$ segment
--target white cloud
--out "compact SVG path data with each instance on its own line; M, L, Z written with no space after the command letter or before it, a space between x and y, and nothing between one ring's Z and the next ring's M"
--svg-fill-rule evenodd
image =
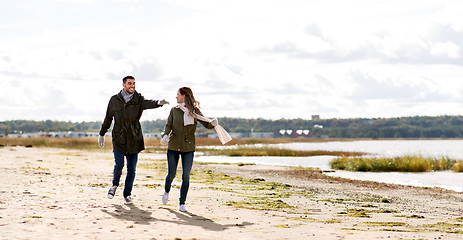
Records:
M437 21L445 25L450 25L454 30L459 32L463 31L463 2L459 1L450 1L443 5L440 9L436 14L436 21Z
M460 58L461 57L460 50L461 52L461 47L452 42L448 41L443 43L439 42L433 45L431 48L430 54L436 56L440 56L449 58L454 59Z
M148 98L166 98L174 103L176 90L183 85L191 86L204 107L205 114L209 116L257 117L270 118L308 118L313 114L319 114L323 117L380 117L410 115L462 114L461 93L463 84L455 81L463 76L461 68L461 49L463 45L462 4L458 1L372 1L365 0L343 1L279 1L222 1L212 0L190 1L184 0L156 1L49 1L42 3L8 2L0 11L0 77L10 81L6 88L13 90L1 96L0 113L7 111L15 114L0 114L0 119L18 119L102 120L109 97L120 90L122 76L133 75L137 78L137 89ZM142 116L146 119L167 117L167 108L149 111ZM444 107L437 107L439 102L446 103ZM55 99L59 100L59 104L50 103Z

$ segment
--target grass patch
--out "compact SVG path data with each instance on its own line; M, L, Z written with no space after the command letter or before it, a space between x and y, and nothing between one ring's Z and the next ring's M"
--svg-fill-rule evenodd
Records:
M371 210L359 208L354 208L352 209L347 209L346 211L338 212L339 215L344 215L352 217L359 217L370 218L370 213L395 213L398 211L394 210L383 209L375 210Z
M463 161L460 160L456 162L452 167L452 171L457 172L463 172Z
M365 222L363 223L369 226L386 226L391 227L400 226L404 226L407 224L403 222Z
M441 232L459 234L463 234L463 228L462 230L463 225L461 224L456 223L438 222L439 223L431 224L425 224L418 227L418 230L423 231L428 231Z
M230 192L236 192L233 188L219 187L214 187L210 186L212 187L208 187L208 189L215 190L215 191Z
M143 184L143 186L149 188L153 188L153 189L158 187L162 187L164 185L160 184Z
M253 178L249 179L240 177L235 177L224 174L217 174L210 170L203 170L201 171L197 171L191 175L193 180L197 180L204 184L210 184L215 185L207 188L214 190L233 193L234 198L233 198L223 204L235 208L270 211L285 212L291 211L293 213L307 213L308 209L299 208L288 203L287 200L293 197L301 197L306 198L311 197L311 193L304 189L300 189L284 183L268 182L262 178Z
M287 224L281 224L279 225L274 225L274 227L281 228L290 228L292 227Z
M335 159L330 162L332 168L334 169L350 171L377 172L425 172L443 170L450 170L455 165L456 161L445 157L439 158L426 158L422 156L403 156L405 157L384 158L380 158L372 157L374 158L351 157L342 157Z
M274 227L281 228L290 228L292 227L287 224L283 224L285 225L274 225Z
M251 201L229 201L225 204L228 206L232 206L236 208L250 209L253 210L259 210L276 211L286 209L294 209L295 207L288 204L282 200L281 199L275 200L265 199L267 200Z
M386 198L382 198L378 197L379 198L364 198L360 201L363 202L369 202L384 203L391 203L391 200L390 200Z
M383 203L390 203L390 200L386 198L383 198L379 200Z
M238 166L244 166L257 165L255 163L239 163Z
M396 213L399 211L387 209L381 209L379 210L374 210L371 212L378 213Z
M412 232L409 230L395 229L381 229L380 231L395 232Z
M341 228L341 230L352 231L365 231L367 230L356 228L352 228L354 227L350 228L344 227L345 228Z
M333 141L336 139L319 139L315 138L311 139L306 139L284 138L235 138L230 141L227 145L241 145L264 144L277 144L281 143L304 142L322 142ZM219 140L214 138L206 138L196 137L195 141L197 146L208 146L221 145ZM158 147L167 148L160 144L160 138L145 138L145 145L151 147Z
M298 151L286 149L272 148L268 147L260 148L256 147L252 148L244 147L239 147L235 149L213 149L201 148L201 146L207 146L220 145L219 139L201 138L196 138L197 151L202 152L206 155L242 156L272 156L301 157L327 155L334 156L361 156L365 153L353 152L331 151ZM112 141L110 136L105 137L105 148L101 149L97 142L97 137L71 138L52 138L44 137L22 138L12 138L6 137L0 138L0 146L16 146L39 147L48 147L85 150L106 150L108 151L112 149ZM241 138L234 139L227 145L241 145L264 144L290 143L293 142L322 142L331 140L315 139L269 138ZM161 145L159 138L147 138L145 141L145 153L165 153L167 148Z
M361 205L361 207L366 208L375 208L379 207L371 204L363 204L365 205Z
M27 170L31 170L44 171L48 171L51 169L39 167L33 168L35 167L30 167L26 166L28 167L21 167L21 169Z
M324 155L335 156L361 156L365 153L355 152L333 151L312 150L314 151L300 151L285 149L266 147L258 148L260 147L240 147L232 149L216 149L200 148L200 147L195 150L203 152L206 155L219 155L235 157L238 156L271 156L294 157L301 157L320 156Z
M359 217L366 218L370 218L370 215L367 214L371 211L363 209L347 209L346 211L338 212L339 215L344 215L352 217Z
M414 215L408 215L410 216L404 215L396 215L393 217L401 217L410 218L414 219L412 218L418 219L422 219L426 217L419 215L412 214Z
M17 146L40 147L51 147L77 149L100 149L100 148L97 142L97 137L67 138L32 137L30 138L20 138L2 137L0 140L0 146ZM228 145L257 144L275 144L280 143L303 142L323 142L337 140L335 139L304 139L282 138L237 138L228 143ZM146 138L144 139L146 147L165 152L166 147L161 145L159 138ZM204 146L221 145L219 139L203 138L196 138L196 146ZM112 144L111 137L107 135L105 138L105 149L112 150Z
M4 137L0 139L0 144L6 146L17 146L40 147L54 147L58 148L79 149L83 149L87 150L94 149L98 149L100 148L97 142L97 137L72 138L49 138L45 137L23 138L14 138ZM104 148L112 149L112 145L110 139L107 138L105 142L107 146Z
M354 202L367 202L384 203L390 203L390 201L386 198L372 198L354 199L349 199L337 198L335 199L325 199L319 200L317 201L322 201L334 203ZM370 204L365 206L369 207L377 207Z
M316 200L318 201L325 202L336 203L351 202L356 202L356 200L352 199L345 199L341 198L338 198L334 199L326 199Z
M292 217L287 217L288 220L290 220L304 222L323 222L320 220L318 220L314 218L310 217L309 217L306 215L300 215L302 216ZM336 221L338 220L334 220L332 221ZM326 220L329 221L331 220Z
M327 220L317 221L321 223L332 224L340 223L343 221L335 219L330 219L332 220Z

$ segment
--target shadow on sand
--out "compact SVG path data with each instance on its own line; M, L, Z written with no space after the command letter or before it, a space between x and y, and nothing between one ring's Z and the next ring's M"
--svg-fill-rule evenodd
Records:
M172 209L162 207L158 209L166 210L170 213L175 215L178 220L161 219L152 217L152 212L150 211L143 210L134 205L125 205L129 207L125 209L122 205L115 204L111 205L116 209L113 211L109 211L105 209L101 209L101 211L115 218L122 220L132 221L136 224L148 225L153 222L163 222L174 223L180 225L188 225L201 227L208 230L215 231L222 231L227 229L231 227L237 227L242 228L248 226L253 225L253 223L247 222L238 223L234 224L226 224L224 225L216 223L212 220L208 218L203 217L190 212L185 212L185 213L172 210Z

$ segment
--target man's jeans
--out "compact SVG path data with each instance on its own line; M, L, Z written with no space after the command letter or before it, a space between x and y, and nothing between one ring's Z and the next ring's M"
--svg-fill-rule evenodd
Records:
M182 183L180 193L180 204L185 204L187 193L188 193L189 185L190 172L192 168L193 162L194 152L183 152L168 150L167 152L168 170L168 174L166 178L165 185L165 192L170 192L172 182L175 177L180 155L182 159L182 167L183 171L182 176Z
M124 157L126 157L127 161L127 173L125 181L124 189L123 194L124 197L130 196L131 194L132 189L135 176L137 162L138 158L138 154L125 154L122 152L118 151L114 151L115 164L113 174L113 185L118 186L119 186L120 179L122 174L122 170L124 166Z

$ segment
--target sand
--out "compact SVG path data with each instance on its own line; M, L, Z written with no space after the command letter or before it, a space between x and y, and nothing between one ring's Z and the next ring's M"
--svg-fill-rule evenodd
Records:
M181 174L175 178L168 205L161 204L166 167L165 154L140 153L135 184L132 194L134 205L124 205L121 186L113 199L108 199L106 195L112 181L113 157L110 151L91 151L48 148L1 147L0 152L0 239L326 239L463 239L463 193L435 188L420 188L329 177L319 172L293 168L256 165L194 164L187 202L189 211L185 213L178 210L179 187L181 183Z

